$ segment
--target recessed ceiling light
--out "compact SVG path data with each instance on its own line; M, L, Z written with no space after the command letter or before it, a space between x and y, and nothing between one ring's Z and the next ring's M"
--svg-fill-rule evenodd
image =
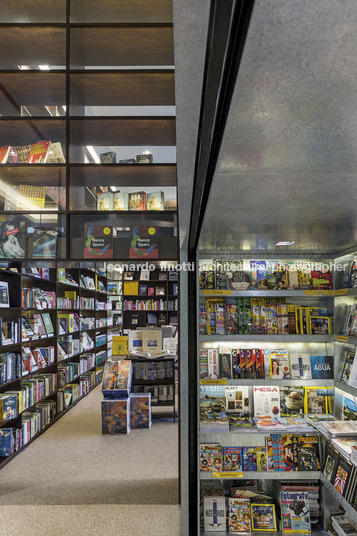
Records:
M277 246L289 246L295 244L295 241L280 241L275 244Z
M50 67L47 65L38 65L39 69L45 71L50 70Z

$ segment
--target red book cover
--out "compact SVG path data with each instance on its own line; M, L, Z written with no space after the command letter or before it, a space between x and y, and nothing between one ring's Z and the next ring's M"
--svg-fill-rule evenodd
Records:
M32 164L46 163L47 158L49 149L51 142L46 140L32 144L31 148L27 163Z
M9 146L4 146L0 147L0 164L8 162L7 161L7 160L10 148Z

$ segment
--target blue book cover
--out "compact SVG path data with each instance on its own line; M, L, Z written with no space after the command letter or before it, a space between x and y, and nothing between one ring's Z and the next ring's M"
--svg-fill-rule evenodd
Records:
M12 429L10 429L4 428L0 429L0 458L10 456L12 453L12 437L13 439Z
M334 356L311 356L311 369L312 379L333 379L334 375Z

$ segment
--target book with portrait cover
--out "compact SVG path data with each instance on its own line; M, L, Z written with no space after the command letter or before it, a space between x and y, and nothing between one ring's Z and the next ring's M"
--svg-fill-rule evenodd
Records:
M84 258L111 258L113 255L113 228L108 226L99 226L85 225L84 230L85 243L84 248Z
M25 258L26 254L26 226L25 222L16 219L14 220L7 220L0 222L0 258Z
M158 240L158 229L155 227L142 227L136 226L130 229L130 236L131 238L130 243L129 258L134 258L138 259L143 258L148 258L157 259L159 255Z

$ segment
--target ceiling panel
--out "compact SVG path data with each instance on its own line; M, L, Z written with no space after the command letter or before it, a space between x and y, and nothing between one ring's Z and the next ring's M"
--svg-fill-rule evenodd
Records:
M280 240L297 242L289 250L325 252L341 250L357 245L357 1L351 0L256 0L252 18L233 97L201 236L201 248L243 249L252 251L261 249L274 250L276 242Z

